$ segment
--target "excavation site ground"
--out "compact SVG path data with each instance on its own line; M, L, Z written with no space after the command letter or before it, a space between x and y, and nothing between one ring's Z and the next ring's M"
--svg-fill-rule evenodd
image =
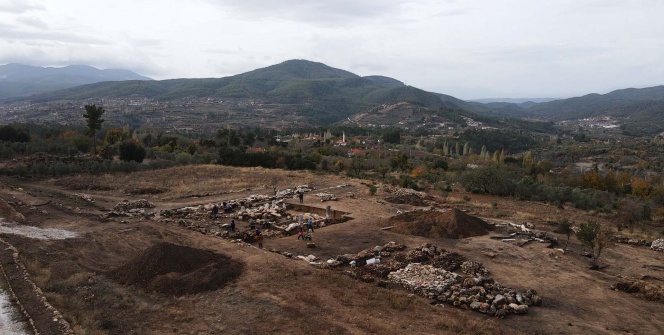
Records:
M570 207L471 194L455 188L443 197L440 191L419 192L376 183L374 195L368 181L306 172L214 166L186 166L162 170L114 175L81 175L54 179L38 180L3 177L0 181L1 284L27 333L56 334L585 334L660 334L664 327L663 306L664 254L628 231L601 255L599 269L591 270L586 248L573 235L565 252L566 236L556 232L556 223L564 219L612 224L607 216ZM256 229L263 237L263 248L258 248ZM212 215L215 204L219 215Z

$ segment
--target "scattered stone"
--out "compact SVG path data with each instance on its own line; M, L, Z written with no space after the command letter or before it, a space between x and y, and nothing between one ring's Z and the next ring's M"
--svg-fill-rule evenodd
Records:
M664 252L664 239L656 239L658 240L653 241L650 248L652 250L663 252Z

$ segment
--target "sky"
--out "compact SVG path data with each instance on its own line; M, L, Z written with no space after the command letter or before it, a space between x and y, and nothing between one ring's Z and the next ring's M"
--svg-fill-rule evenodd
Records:
M319 62L361 75L384 75L428 91L447 94L464 99L491 98L560 98L607 92L622 88L664 85L664 0L343 0L327 1L305 0L110 0L0 0L0 64L15 63L37 66L60 66L83 64L101 68L123 68L156 79L225 77L272 65L291 59L304 59Z

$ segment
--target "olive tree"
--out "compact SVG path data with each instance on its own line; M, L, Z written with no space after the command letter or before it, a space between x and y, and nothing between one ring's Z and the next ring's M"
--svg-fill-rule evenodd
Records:
M578 232L576 234L577 237L583 244L591 249L592 265L593 270L598 268L597 262L603 251L610 243L610 233L608 229L602 227L599 223L593 222L589 222L580 224Z

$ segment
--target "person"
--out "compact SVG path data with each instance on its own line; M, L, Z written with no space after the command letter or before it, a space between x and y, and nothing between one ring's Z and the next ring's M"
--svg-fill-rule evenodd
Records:
M313 219L310 217L307 222L308 229L311 229L313 231L314 228L313 223Z
M298 241L300 239L304 240L304 231L302 226L300 226L302 225L298 226L298 239L297 237Z
M260 249L264 248L263 247L263 238L264 238L259 229L257 229L256 232L255 240L257 241Z
M314 239L313 238L313 229L311 228L309 228L307 232L307 238L310 240Z
M212 209L212 215L214 219L215 217L215 220L218 216L219 211L219 207L215 204Z
M304 196L303 192L298 192L299 203L302 204L303 204L303 196Z
M235 231L235 223L234 219L232 219L230 225L230 229L231 231Z

